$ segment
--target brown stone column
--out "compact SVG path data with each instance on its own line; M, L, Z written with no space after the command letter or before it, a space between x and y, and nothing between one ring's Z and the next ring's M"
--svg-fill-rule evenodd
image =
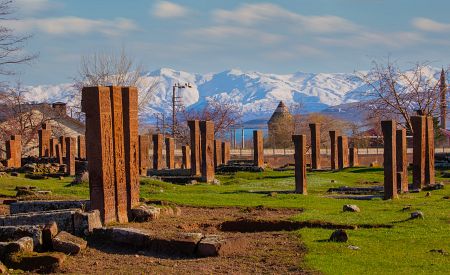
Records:
M82 91L82 111L86 113L86 149L88 162L89 176L90 197L91 209L99 209L103 222L108 223L116 221L116 199L114 179L114 154L111 107L110 92L109 87L85 87ZM63 145L59 144L58 148Z
M337 146L337 140L336 131L329 131L330 140L331 148L331 170L336 170L338 165L338 161Z
M397 129L396 134L396 145L397 177L397 188L404 192L408 192L408 176L407 165L408 167L407 150L406 129Z
M56 157L56 147L59 142L60 141L56 138L51 138L50 141L50 156L52 157Z
M215 172L214 167L214 123L211 121L200 121L201 144L202 160L201 181L210 183L214 181Z
M349 153L348 146L348 140L347 136L338 136L338 169L341 170L347 167L348 167L348 157Z
M61 144L62 155L65 156L66 154L66 147L65 140L65 136L60 136L59 139L59 144Z
M163 146L163 135L161 134L154 134L153 137L153 169L158 170L164 169L162 168L164 167L163 162L162 148Z
M51 127L49 124L43 123L42 125L42 129L38 130L39 148L39 157L49 157L50 155L50 143L51 131Z
M16 145L17 141L13 139L13 136L11 136L11 139L6 141L5 146L6 144L6 155L7 161L6 166L12 168L17 168L21 166L17 166L17 157L18 159Z
M385 200L398 198L397 189L397 175L396 148L396 121L392 120L386 121L381 121L382 130L383 134L384 142L384 198Z
M426 129L425 156L425 185L434 184L435 182L435 157L434 138L434 134L433 117L427 115L426 120Z
M358 154L358 149L356 147L352 147L350 148L349 149L349 157L350 167L355 167L359 165Z
M168 137L165 138L166 156L166 167L169 169L174 169L175 167L175 156L174 158L175 145L174 138Z
M411 116L411 122L413 130L413 189L419 189L423 187L425 183L425 159L426 161L425 153L426 145L425 147L426 139L425 131L426 129L426 121L425 116Z
M150 143L150 139L148 135L139 135L139 167L140 175L146 176L147 174L147 170L149 167L149 157Z
M62 153L61 144L57 143L55 148L56 156L58 164L63 164L63 158Z
M113 148L114 177L116 208L117 221L121 222L128 222L128 216L127 175L126 163L125 136L127 132L124 126L123 104L122 95L122 88L117 86L109 86L111 106L112 124Z
M182 148L182 168L185 169L191 169L191 160L190 156L191 152L190 147L189 145L183 145Z
M311 135L311 168L314 169L319 169L321 168L320 159L320 123L311 123L313 124L309 124Z
M306 135L292 135L292 139L294 143L295 151L294 149L295 169L295 192L297 193L307 195L306 167Z
M23 165L21 165L22 157L22 139L21 135L12 135L10 139L14 141L14 144L13 149L15 154L14 159L14 167L19 168Z
M254 158L254 166L261 167L265 166L264 165L264 155L263 138L263 134L262 130L254 130L253 133L253 138Z
M190 129L191 151L191 172L193 176L199 176L201 173L201 163L200 159L201 159L200 153L201 151L200 146L201 148L200 141L200 125L198 120L192 120L187 122Z
M75 145L76 141L75 138L70 137L66 137L65 139L66 143L66 156L65 160L66 168L66 173L71 176L74 176L76 171L75 170L75 161L76 149Z
M220 165L222 164L222 141L220 140L214 140L214 167L216 168Z
M227 164L230 159L230 146L231 146L230 142L222 142L222 162L223 164Z
M139 171L138 127L138 91L136 87L122 87L122 106L124 131L125 165L127 187L128 203L128 214L130 215L131 209L139 204L140 194Z
M80 159L86 159L86 148L85 137L84 135L80 135L77 137L77 141L78 157Z

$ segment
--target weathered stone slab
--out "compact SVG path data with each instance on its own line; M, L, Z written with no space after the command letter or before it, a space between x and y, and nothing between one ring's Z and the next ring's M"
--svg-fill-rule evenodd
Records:
M86 145L85 136L83 135L79 135L77 138L77 146L78 158L81 159L86 159Z
M51 138L50 141L50 156L53 157L57 157L56 153L56 149L57 145L59 142L60 141L56 138Z
M425 143L425 185L435 184L435 157L434 134L433 117L429 116L425 119L426 124L425 135L426 140Z
M63 165L63 157L61 144L57 143L59 144L56 144L56 153L57 163L61 165L62 163Z
M60 136L59 139L59 143L61 146L61 151L63 156L67 155L66 154L66 145L65 138L67 137L63 136Z
M223 164L227 164L230 159L230 142L222 142L222 162Z
M397 156L396 154L397 168L397 184L398 189L402 192L408 192L408 176L407 165L408 167L407 150L406 129L397 129L396 134L396 150Z
M356 147L352 147L350 148L349 149L349 159L350 167L355 167L359 165L358 154L358 149Z
M154 134L152 138L153 140L153 169L157 170L161 170L164 166L162 150L163 148L163 135L161 134Z
M215 174L214 163L214 123L211 121L200 121L201 143L202 160L201 181L210 183L214 181Z
M17 240L23 237L29 237L33 239L33 244L35 248L41 246L43 242L43 229L41 225L27 225L13 226L0 226L0 242L8 242L12 241Z
M39 157L49 157L50 155L50 142L51 132L51 128L49 124L43 123L41 128L38 132L39 152Z
M35 201L20 201L14 202L10 204L10 213L13 214L49 211L55 210L72 209L81 209L90 210L90 200L65 200L47 201L43 201L37 200Z
M99 210L103 220L106 224L117 220L116 213L116 191L114 179L114 153L112 123L110 89L107 87L85 87L82 91L82 110L86 115L86 147L88 164L91 208Z
M386 121L381 121L384 143L384 199L393 199L398 198L397 189L397 180L396 143L396 121L392 120Z
M89 235L93 233L94 229L102 227L102 223L99 210L92 210L87 212L79 211L75 212L73 219L74 223L74 229L73 233L76 235L81 236L85 236Z
M191 169L191 153L190 146L188 145L183 145L182 148L182 169Z
M138 139L139 141L139 169L140 175L145 176L147 175L147 171L150 166L149 160L150 142L150 137L147 135L139 135Z
M295 168L295 192L297 193L307 195L306 167L306 135L293 135L292 139L294 143L295 152L294 150Z
M76 147L76 139L71 137L66 137L65 141L66 145L66 156L65 160L66 168L66 173L71 176L75 176L75 167Z
M132 217L133 221L140 222L147 222L147 221L159 219L160 215L160 208L147 205L141 205L132 209Z
M166 158L166 167L169 169L174 169L175 167L175 157L174 153L175 149L175 141L174 139L170 137L166 137L165 140Z
M216 168L220 165L222 164L222 141L217 139L215 140L214 141L214 167Z
M425 167L426 155L425 157L426 149L425 145L426 141L426 120L425 116L411 116L411 122L413 130L413 189L418 189L422 188L425 184Z
M320 123L310 123L309 126L311 134L311 168L314 169L319 169L321 168L320 161Z
M73 255L77 254L83 250L87 248L87 242L81 238L80 238L69 233L64 231L60 231L52 240L52 242L53 250L67 254L69 254Z
M65 254L57 252L53 252L41 253L33 252L31 253L18 253L13 257L9 257L6 262L8 267L25 271L31 271L41 273L48 273L57 272L62 264L66 258Z
M190 129L191 152L191 168L192 174L193 176L197 176L201 175L201 155L200 132L200 124L198 120L192 120L187 122Z
M200 257L224 256L231 255L242 250L246 249L247 241L243 238L225 238L219 235L207 235L202 238L198 244L196 254Z
M336 170L338 166L338 160L337 145L338 141L337 140L336 131L329 131L331 150L331 170Z
M348 147L348 140L347 136L338 136L338 169L341 170L347 167L348 167L348 158L349 154Z
M264 165L264 155L263 138L263 134L262 130L254 130L253 133L253 141L254 161L254 166L261 167L265 166Z
M51 222L47 224L46 224L43 229L42 232L42 247L44 251L52 250L53 248L52 239L57 235L59 231L56 222Z

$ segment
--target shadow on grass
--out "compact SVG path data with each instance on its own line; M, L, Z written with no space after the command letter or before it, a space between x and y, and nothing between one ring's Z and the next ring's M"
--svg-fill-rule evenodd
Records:
M219 194L245 194L243 193L252 194L262 194L269 195L273 193L282 194L296 194L294 190L279 190L261 191L257 191L241 190L237 190L235 191L223 192Z
M377 172L381 172L385 170L382 168L362 168L356 169L358 168L352 168L355 170L351 170L347 172L356 173L364 173Z

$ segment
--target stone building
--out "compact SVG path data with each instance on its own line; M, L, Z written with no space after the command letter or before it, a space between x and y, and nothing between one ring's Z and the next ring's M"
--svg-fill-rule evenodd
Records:
M268 146L276 148L285 148L291 146L292 140L292 135L294 132L294 120L293 116L289 111L288 107L281 100L275 111L272 115L268 122Z

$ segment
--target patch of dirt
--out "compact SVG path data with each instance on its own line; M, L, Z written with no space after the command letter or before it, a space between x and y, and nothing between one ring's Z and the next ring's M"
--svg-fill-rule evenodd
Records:
M69 257L63 266L61 272L65 273L90 274L142 274L146 273L157 274L270 274L314 274L318 272L301 269L302 261L305 250L297 236L288 232L261 232L255 233L223 232L218 229L219 225L226 221L241 219L258 219L285 220L292 216L301 213L299 209L271 209L262 207L250 208L209 208L181 207L181 215L177 217L162 216L159 220L143 223L132 223L121 225L125 227L143 228L160 236L181 232L198 232L206 234L217 234L230 237L243 237L248 241L246 247L231 255L217 257L199 258L179 258L168 255L156 255L149 252L99 241L92 241L88 249L79 255Z

